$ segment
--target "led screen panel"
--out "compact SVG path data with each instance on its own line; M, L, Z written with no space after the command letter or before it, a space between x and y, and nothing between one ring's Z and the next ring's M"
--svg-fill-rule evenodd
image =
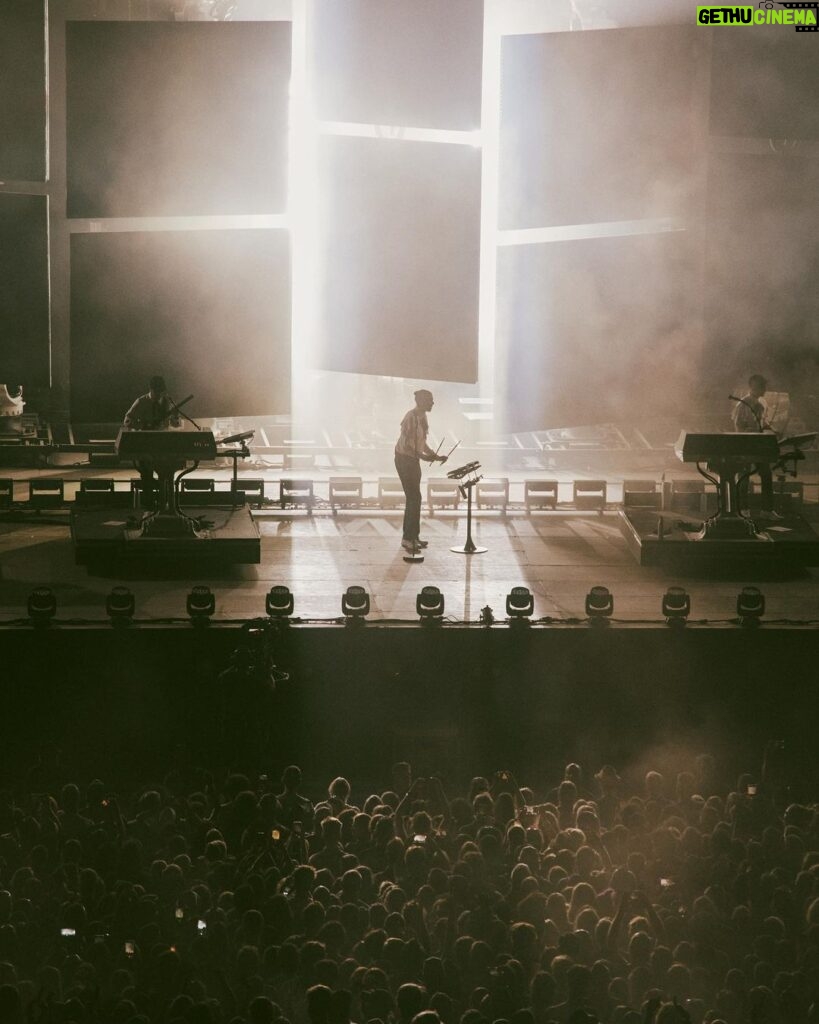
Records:
M819 57L815 33L802 33L790 28L772 26L768 28L724 32L714 29L711 83L710 128L713 135L747 137L780 140L819 140Z
M481 184L481 152L469 146L371 139L328 137L322 140L319 167L320 188L319 357L323 369L431 380L475 382L477 375Z
M772 390L803 396L813 412L804 414L814 426L819 423L819 290L815 284L819 275L819 207L815 199L819 186L819 166L810 155L756 154L728 153L712 156L709 175L707 257L708 329L708 378L729 389L755 371L769 376Z
M682 423L701 387L701 330L696 314L698 296L697 247L683 232L675 233L590 239L505 247L499 251L497 361L498 398L505 424L512 431L615 422L621 424L678 416Z
M49 289L48 266L48 206L46 197L0 193L0 384L22 384L27 388L46 388L49 383Z
M74 22L67 25L68 216L87 218L224 214L277 214L285 211L291 35L290 22L177 22Z
M484 0L318 0L313 6L312 65L318 115L322 120L471 131L481 128L481 109Z
M705 123L704 107L697 102L708 51L696 27L663 27L507 36L502 40L502 58L499 215L501 228L516 229L655 218L686 217L696 197Z
M43 0L3 0L0 4L0 179L15 181L44 181L46 174L46 95L45 10Z
M290 271L289 238L285 231L239 230L178 232L73 234L71 252L71 417L78 422L109 422L120 420L135 397L145 392L150 375L163 374L175 399L194 393L188 412L207 417L276 414L290 411Z

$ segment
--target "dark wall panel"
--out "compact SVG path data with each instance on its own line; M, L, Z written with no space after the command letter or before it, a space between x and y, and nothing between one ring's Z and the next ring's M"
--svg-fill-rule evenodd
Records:
M327 120L459 130L478 130L481 125L481 90L484 4L482 0L316 0L312 36L312 59L318 117Z
M710 125L712 134L718 135L783 139L819 139L819 57L816 35L779 27L765 29L725 32L714 29Z
M800 413L819 425L819 249L816 242L819 235L819 166L811 156L769 155L725 154L712 158L709 179L708 254L708 375L712 380L731 387L754 370L768 375L773 390L790 392Z
M0 193L0 383L22 384L29 388L47 387L49 383L49 291L48 268L48 214L47 199L42 196L30 196Z
M104 422L120 420L133 399L146 390L149 375L163 373L173 396L179 399L192 391L196 397L187 410L194 416L227 416L283 413L290 410L290 281L288 233L282 231L242 230L140 233L110 233L73 235L71 250L71 417L78 422Z
M526 228L686 215L691 207L704 134L696 98L705 57L705 40L696 27L667 27L508 36L503 39L500 180L500 227Z
M319 250L321 254L319 359L323 369L433 380L475 382L477 373L479 272L480 262L481 153L469 146L329 137L322 140L319 165L321 205Z
M0 5L0 178L16 181L41 181L45 179L46 129L45 17L43 0L1 0Z
M276 638L275 663L291 677L267 706L260 706L259 688L237 679L231 683L231 700L225 701L224 671L241 636L239 629L68 627L0 630L0 659L16 669L4 678L5 706L0 721L0 768L5 778L29 777L33 755L53 744L59 751L64 778L104 778L111 789L142 792L151 779L164 777L184 751L194 764L216 770L228 763L244 770L278 770L292 762L303 766L306 791L340 771L359 779L388 778L396 757L408 757L418 775L445 770L450 791L499 764L512 768L522 783L543 787L547 778L560 779L569 760L587 765L614 764L635 793L642 790L647 764L672 777L699 752L710 751L716 758L717 777L732 786L740 772L758 764L771 735L786 740L785 772L791 801L812 803L819 780L815 743L819 698L813 670L819 656L817 630L791 630L766 623L763 629L551 629L513 630L370 628L353 630L313 625L282 630ZM97 619L103 616L103 596L65 583L57 589L60 619L69 618L81 601L98 605ZM257 762L252 736L269 728L273 738ZM728 617L736 584L726 584L721 600ZM627 583L609 571L616 604ZM661 580L655 579L652 614L658 615ZM136 586L139 618L152 612L139 601L146 585ZM446 595L463 586L450 580L441 585ZM22 602L27 584L20 581L13 600ZM296 585L296 602L310 583ZM789 1017L786 1024L803 1024L805 1018Z
M508 430L533 429L612 422L626 424L657 417L685 417L702 382L700 375L701 335L695 311L696 245L684 232L505 247L498 252L498 391Z
M68 148L69 216L88 217L281 213L286 207L288 96L290 72L291 26L288 22L222 23L75 22L67 25L68 81Z

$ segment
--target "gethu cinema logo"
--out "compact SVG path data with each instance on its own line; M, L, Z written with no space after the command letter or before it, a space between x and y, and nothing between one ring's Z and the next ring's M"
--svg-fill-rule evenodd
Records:
M697 6L697 25L784 25L795 26L798 31L817 31L817 3L791 4L784 10L773 9L769 3L762 3L759 7L735 5L727 6Z

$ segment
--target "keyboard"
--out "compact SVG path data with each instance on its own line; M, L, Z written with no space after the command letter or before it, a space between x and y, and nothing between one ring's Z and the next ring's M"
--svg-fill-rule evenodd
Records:
M751 462L776 462L779 458L779 441L774 433L723 433L705 434L682 431L675 445L675 451L679 459L684 462L714 462L723 460Z
M217 452L215 439L211 430L193 431L126 430L121 428L116 441L116 451L121 458L138 459L170 459L176 461L198 461L215 459Z

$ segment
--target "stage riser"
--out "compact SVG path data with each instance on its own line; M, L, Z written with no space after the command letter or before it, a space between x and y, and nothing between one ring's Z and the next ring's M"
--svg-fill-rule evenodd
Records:
M792 572L819 565L819 534L804 517L789 511L778 520L754 519L759 536L732 537L728 539L709 537L698 538L701 517L691 514L692 523L685 523L679 515L674 518L665 517L662 535L658 534L658 512L626 508L617 514L620 531L637 562L644 567L657 566L678 572L704 573L725 569L735 572L746 570L750 576L757 572L777 569L783 572Z
M208 526L197 533L186 532L171 536L150 535L147 528L142 533L138 527L142 514L133 513L129 507L116 509L94 507L82 508L71 513L71 533L77 565L87 565L94 571L108 571L125 566L151 563L155 566L165 566L180 561L188 561L191 566L200 566L204 563L225 563L258 564L261 560L261 543L259 531L248 508L242 504L232 509L226 505L205 507L185 503L185 515Z

